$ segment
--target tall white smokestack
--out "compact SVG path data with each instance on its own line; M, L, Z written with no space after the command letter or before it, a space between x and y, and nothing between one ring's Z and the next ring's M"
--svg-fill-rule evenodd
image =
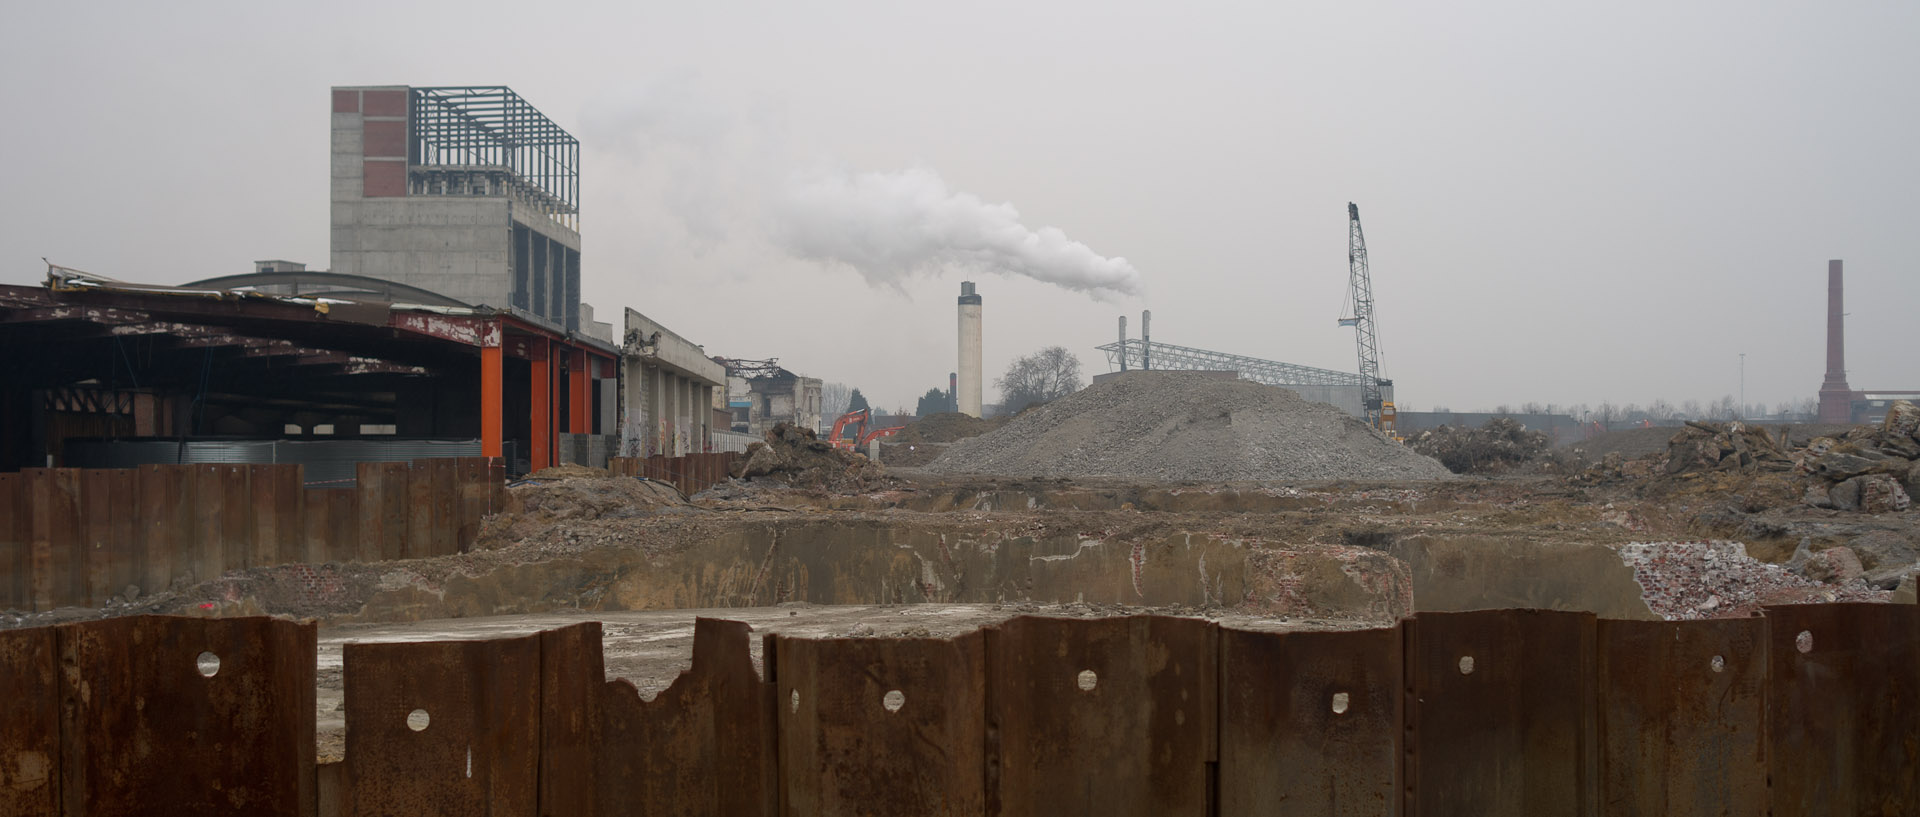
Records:
M962 282L958 306L958 365L957 408L960 413L975 417L982 417L982 299L975 291L974 282Z

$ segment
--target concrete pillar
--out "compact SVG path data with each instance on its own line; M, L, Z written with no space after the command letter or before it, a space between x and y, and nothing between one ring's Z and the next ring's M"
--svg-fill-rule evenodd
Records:
M972 282L963 282L958 304L958 381L957 408L960 413L975 417L982 417L982 302Z

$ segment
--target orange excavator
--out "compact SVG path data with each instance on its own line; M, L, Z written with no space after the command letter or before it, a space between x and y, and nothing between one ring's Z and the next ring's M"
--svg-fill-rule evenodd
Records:
M904 425L890 428L867 430L871 419L870 409L862 409L846 413L836 420L829 437L828 442L836 448L857 451L866 447L870 441L891 436L904 429ZM854 428L851 435L843 438L843 434L850 424Z

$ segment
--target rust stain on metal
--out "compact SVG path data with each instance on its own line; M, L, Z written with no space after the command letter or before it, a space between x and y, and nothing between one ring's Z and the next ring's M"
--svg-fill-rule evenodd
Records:
M773 691L754 670L748 650L749 627L742 622L697 618L691 668L652 701L642 701L634 687L624 679L606 683L601 692L602 738L598 754L598 794L604 813L772 816L776 810Z
M1769 694L1768 749L1772 760L1773 816L1782 817L1809 815L1920 815L1920 607L1909 604L1861 604L1770 606L1763 611L1769 625Z
M62 745L61 782L65 814L95 817L165 813L208 815L313 814L315 630L312 624L260 618L207 619L154 616L101 621L58 627Z
M1308 814L1341 817L1396 814L1398 809L1402 686L1401 630L1397 627L1361 631L1270 633L1220 629L1220 815Z
M27 630L0 631L0 817L53 817L60 813L60 697L56 673L56 639L52 627Z
M533 815L536 811L540 741L540 635L480 641L349 644L343 648L347 734L345 760L348 814L423 817L438 815Z
M1600 621L1597 628L1597 665L1603 814L1624 817L1689 817L1693 815L1766 815L1768 807L1765 742L1767 653L1765 620L1749 618L1692 622Z
M544 817L594 817L600 813L595 783L595 765L602 738L602 720L599 703L605 675L600 622L586 622L540 633L540 674L539 813ZM606 813L622 813L625 809L613 808Z
M1009 815L1206 815L1211 807L1211 769L1216 757L1216 626L1204 620L1145 616L1101 619L1016 618L987 631L990 670L988 703L990 810Z
M848 814L974 815L985 808L984 770L986 657L984 636L977 632L952 639L777 639L776 702L779 706L779 755L783 812L792 815Z
M1409 815L1479 815L1485 817L1586 817L1595 813L1594 686L1594 618L1591 614L1525 610L1422 614L1402 622L1406 655L1405 752L1403 778Z

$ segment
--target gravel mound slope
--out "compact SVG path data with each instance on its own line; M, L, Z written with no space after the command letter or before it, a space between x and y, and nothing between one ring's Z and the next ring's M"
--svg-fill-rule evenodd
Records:
M955 442L926 468L934 472L1023 476L1110 477L1162 480L1277 480L1300 479L1411 480L1447 479L1452 475L1439 462L1406 449L1334 406L1306 401L1291 391L1242 380L1230 380L1198 373L1142 372L1109 380L1026 412L993 432Z

